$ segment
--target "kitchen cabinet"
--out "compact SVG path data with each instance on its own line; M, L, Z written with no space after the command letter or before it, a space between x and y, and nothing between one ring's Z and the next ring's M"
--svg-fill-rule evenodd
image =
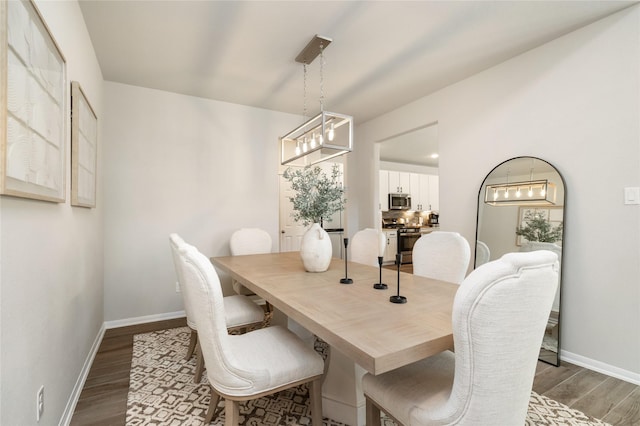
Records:
M384 170L379 170L379 210L384 211L389 211L388 198L388 193L408 193L411 197L411 209L418 211L439 211L439 176L416 173L403 172Z
M383 258L383 262L395 262L395 256L397 253L397 230L383 230L386 238L386 244L384 253Z
M411 193L410 184L410 177L411 173L394 171L388 171L388 177L389 185L388 183L389 192L394 193Z
M415 173L411 173L410 176L411 187L412 209L418 211L428 210L429 204L429 194L428 175L421 174Z
M439 211L439 176L435 175L429 175L429 198L430 210L435 211Z
M417 211L438 210L439 206L438 198L439 194L438 188L439 178L437 175L430 175L414 173L411 173L411 186L412 208Z

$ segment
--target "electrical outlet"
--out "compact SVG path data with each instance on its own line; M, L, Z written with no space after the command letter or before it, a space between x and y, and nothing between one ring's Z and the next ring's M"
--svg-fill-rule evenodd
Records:
M39 389L37 393L37 408L36 417L38 422L39 422L44 410L44 385L42 385Z

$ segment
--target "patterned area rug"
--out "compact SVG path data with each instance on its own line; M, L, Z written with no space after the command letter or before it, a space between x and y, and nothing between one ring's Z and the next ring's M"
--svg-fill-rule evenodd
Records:
M210 398L210 388L205 372L201 383L194 383L195 359L184 360L189 339L189 329L184 327L135 335L126 418L126 426L158 425L185 426L203 425ZM240 405L240 424L253 426L298 425L310 425L308 398L308 391L305 385L273 395L246 402ZM558 426L606 426L607 424L589 417L558 402L532 392L526 423L527 426L549 425ZM344 424L324 418L324 426L345 426ZM222 412L211 425L224 425L224 410ZM383 418L383 426L393 426L396 424L387 418ZM221 400L220 407L225 404Z

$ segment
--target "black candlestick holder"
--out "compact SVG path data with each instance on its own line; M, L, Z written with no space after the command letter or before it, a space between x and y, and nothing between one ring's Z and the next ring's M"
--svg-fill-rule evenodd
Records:
M348 243L349 238L344 238L345 254L345 278L340 279L340 283L343 284L352 284L353 280L350 278L348 278L347 269L347 261L348 253L347 249Z
M388 288L387 284L383 283L382 282L382 277L381 279L382 271L381 273L382 268L383 258L382 256L378 256L379 272L379 282L372 285L374 289L383 290Z
M407 303L407 301L406 297L402 296L399 294L400 282L400 269L402 261L402 255L403 254L400 253L396 254L397 276L397 294L390 297L389 301L393 303L402 304Z

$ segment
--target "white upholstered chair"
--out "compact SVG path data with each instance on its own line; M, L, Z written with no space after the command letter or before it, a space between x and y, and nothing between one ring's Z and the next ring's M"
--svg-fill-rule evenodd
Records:
M272 241L271 237L265 230L258 228L242 228L233 232L230 239L230 250L232 256L270 253L272 248ZM252 295L254 294L235 280L233 282L233 288L236 293L246 295Z
M451 282L459 284L463 281L466 274L470 259L470 248L468 242L458 233L454 232L434 231L419 238L414 245L412 253L413 274L435 279Z
M230 239L230 250L232 256L270 253L272 248L272 240L270 235L265 230L258 228L242 228L234 231ZM265 325L269 324L273 315L273 309L269 302L258 299L255 301L264 305L264 319ZM235 292L241 295L252 296L255 294L234 279L232 285Z
M350 255L349 260L355 262L374 266L378 267L378 257L383 250L386 244L386 240L383 233L373 228L366 228L355 233L350 244Z
M481 265L488 262L490 259L490 250L488 246L484 242L477 240L476 245L475 264L476 268Z
M262 308L257 305L245 296L238 295L224 297L226 321L228 331L244 331L253 327L261 326L264 320L264 312ZM185 359L190 359L195 353L196 359L196 369L194 379L195 382L200 382L204 365L203 357L199 354L197 329L192 307L183 290L184 282L179 265L179 249L186 244L180 236L174 233L170 235L170 244L175 268L179 286L180 287L187 320L187 324L191 332L189 345Z
M225 398L225 426L237 425L239 416L239 402L253 399L307 383L309 387L312 421L313 426L322 426L321 378L323 373L323 358L290 331L280 326L273 326L239 335L227 334L225 316L226 308L218 276L211 262L193 246L185 245L180 248L179 262L184 280L184 295L189 299L198 329L201 351L206 361L208 378L212 388L212 396L205 423L209 423L214 415L219 398Z
M398 369L376 376L368 374L363 377L362 386L366 398L367 426L380 426L380 408L403 425L524 425L541 342L558 282L557 256L548 250L528 253L508 253L498 260L484 264L470 273L461 285L455 297L452 316L455 353L447 351Z

